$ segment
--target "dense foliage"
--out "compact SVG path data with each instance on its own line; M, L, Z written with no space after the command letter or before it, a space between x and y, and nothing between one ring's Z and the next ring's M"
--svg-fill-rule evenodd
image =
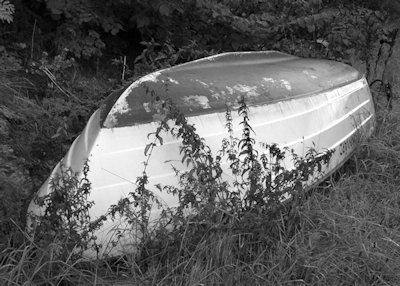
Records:
M386 39L388 32L381 26L386 17L385 8L391 12L397 1L386 1L379 8L374 1L339 1L313 0L303 1L279 0L227 1L192 0L168 1L164 0L146 1L137 0L133 1L120 0L114 1L43 0L29 1L19 0L13 5L6 0L3 5L3 19L9 23L1 27L1 41L26 61L40 59L43 51L50 52L54 55L60 54L64 49L68 49L69 55L78 58L92 59L102 55L117 56L128 55L131 66L142 49L145 53L135 61L143 61L152 68L168 65L190 60L210 53L223 51L273 49L306 56L346 59L355 52L363 54L364 58L370 45L377 39ZM12 21L13 13L19 21Z
M107 272L104 276L130 275L136 283L185 284L206 283L251 284L262 283L285 284L295 282L332 285L341 279L349 284L397 283L398 279L398 253L397 196L393 194L398 184L396 142L398 136L396 116L383 117L379 137L374 139L375 145L365 147L349 168L356 173L344 176L344 180L328 184L337 194L313 194L309 200L294 201L293 207L272 209L273 199L265 205L265 193L257 192L259 183L274 185L266 176L252 176L254 170L267 173L256 161L251 151L251 131L237 145L248 160L243 166L232 154L232 165L249 176L249 192L238 216L221 211L224 202L233 209L236 200L209 201L215 204L196 206L200 213L195 224L185 224L185 217L174 217L181 225L171 233L160 232L144 242L139 256L121 258L115 264L105 261L109 268L79 258L80 251L86 249L93 226L81 222L91 204L84 201L90 188L85 181L77 182L66 169L65 177L79 193L74 193L60 181L54 180L55 193L48 197L48 219L35 239L28 239L24 232L26 207L33 194L82 129L89 116L109 93L147 72L225 51L260 50L277 50L301 56L333 59L353 64L365 72L369 80L381 79L392 53L397 35L396 17L400 12L399 1L327 0L176 0L114 0L0 0L0 281L10 284L23 282L58 284L96 283L98 270ZM182 194L182 206L194 203L192 193L205 199L210 193L227 195L223 185L211 184L205 190L197 178L218 172L218 161L201 151L198 159L209 163L182 175L183 188L170 187L169 191ZM177 111L175 120L191 129ZM68 223L59 219L60 209L69 217ZM245 127L247 122L244 102L241 111ZM114 215L127 205L121 204L113 208ZM138 181L145 190L146 176ZM74 199L78 205L62 203ZM245 211L259 208L259 214ZM380 189L378 197L372 188ZM151 154L152 144L145 150ZM381 176L381 170L391 170ZM232 150L227 143L225 152Z

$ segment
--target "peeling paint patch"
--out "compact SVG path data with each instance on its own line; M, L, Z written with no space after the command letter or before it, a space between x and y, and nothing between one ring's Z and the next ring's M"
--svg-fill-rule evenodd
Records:
M233 88L232 88L228 86L226 86L227 91L228 89L229 94L232 94L230 95L234 94L234 92Z
M217 93L210 94L212 95L210 96L216 99L219 99L221 96L221 94L217 92Z
M207 109L212 107L209 105L209 101L207 97L205 96L193 95L189 95L191 96L186 96L182 98L184 102L190 106L199 106L204 109Z
M268 78L264 77L263 80L269 83L275 83L275 79L271 78Z
M249 86L241 84L235 84L237 85L233 86L234 89L240 92L246 93L249 96L259 96L259 93L256 91L257 87L258 86Z
M207 87L208 89L209 86L210 85L200 80L196 79L195 81L199 83L205 87Z
M159 70L158 72L154 72L144 76L136 81L133 85L136 83L136 85L135 86L143 82L158 82L158 77L161 73Z
M124 91L111 109L106 119L103 124L106 128L111 128L118 124L117 116L131 111L131 109L127 101L127 98L132 92L136 87L145 82L158 82L158 77L161 73L161 71L157 71L150 74L146 75L134 82Z
M313 79L317 79L318 77L312 74L306 70L303 70L303 73L309 76Z
M212 97L218 100L222 97L225 97L226 96L226 92L224 91L219 91L221 92L212 93L211 96ZM210 90L211 92L213 91L211 90Z
M121 98L115 103L105 121L103 124L106 127L111 128L117 124L118 122L116 116L117 118L117 114L123 114L129 112L131 109L126 99L126 96L122 98L122 95Z
M117 101L114 105L112 109L112 112L115 113L125 113L130 111L131 109L128 104L128 103L125 96L123 99Z
M217 55L213 55L206 58L208 61L215 61L215 59L220 57L222 55L218 55L217 53Z
M143 106L146 112L149 112L147 113L151 112L150 104L148 101L147 103L143 103Z
M286 88L286 89L290 91L291 89L292 91L292 88L289 81L281 79L280 81L282 86Z
M168 79L170 82L178 85L180 83L178 81L170 77L168 77Z

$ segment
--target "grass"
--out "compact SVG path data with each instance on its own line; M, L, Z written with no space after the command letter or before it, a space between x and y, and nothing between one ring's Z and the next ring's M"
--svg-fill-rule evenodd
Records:
M374 137L361 145L352 159L329 181L310 192L309 197L300 205L294 205L290 212L283 212L272 219L261 215L252 215L232 227L212 226L206 227L204 231L191 234L192 229L187 226L182 235L169 240L160 247L149 244L140 257L128 256L107 260L90 261L84 258L75 258L71 255L58 256L60 244L56 242L40 247L26 237L13 244L11 237L0 253L0 285L7 285L400 285L400 193L398 189L400 182L400 168L398 164L400 157L400 109L396 105L393 111L380 110L378 118L379 124Z

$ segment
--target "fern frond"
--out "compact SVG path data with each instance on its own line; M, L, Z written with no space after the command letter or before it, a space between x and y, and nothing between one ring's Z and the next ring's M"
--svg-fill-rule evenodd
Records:
M7 22L9 25L12 21L13 23L13 15L15 12L15 6L7 0L0 0L0 20L3 22Z

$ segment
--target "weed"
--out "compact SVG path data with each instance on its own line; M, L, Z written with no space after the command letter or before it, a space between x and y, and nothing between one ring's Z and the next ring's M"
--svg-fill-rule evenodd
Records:
M70 168L60 167L60 173L55 175L50 179L51 192L43 196L34 198L35 205L36 204L45 211L42 215L37 215L31 214L30 220L34 222L33 235L33 241L40 247L53 243L59 246L59 252L54 252L58 255L56 257L61 259L71 255L75 255L79 256L90 247L96 247L94 234L94 231L100 227L101 221L92 222L89 215L89 211L94 203L87 200L91 189L91 184L87 177L89 166L87 162L85 162L82 174L82 178L78 180L78 174L73 172Z
M243 99L239 101L238 113L241 118L242 138L234 138L233 133L231 110L226 111L228 138L223 140L221 149L215 158L203 138L198 135L194 126L169 98L163 101L158 118L162 118L158 128L154 134L154 142L148 144L144 150L148 160L157 146L156 142L163 144L162 133L168 132L181 140L181 160L189 166L187 170L174 169L179 179L179 185L159 186L161 191L174 194L179 199L179 206L175 208L163 208L160 220L165 222L157 225L149 223L149 212L155 202L158 207L163 207L147 187L146 162L143 175L137 179L138 187L111 209L110 213L112 217L116 214L126 216L126 220L132 224L132 229L140 232L136 253L131 258L142 274L157 270L156 277L170 282L169 277L176 278L181 275L186 275L186 269L214 267L224 267L225 261L238 262L246 266L261 255L276 250L276 244L284 238L289 240L298 230L301 215L297 212L303 201L305 186L327 165L332 154L331 150L320 154L311 148L304 158L296 155L290 150L283 151L275 144L263 144L262 155L255 146L246 103ZM221 178L222 170L220 163L224 158L228 160L235 179L232 186ZM286 170L281 164L287 152L293 161L294 169ZM214 276L211 283L223 283ZM281 202L289 197L293 198L285 203ZM192 281L184 277L178 277L184 281ZM165 265L173 261L175 266ZM215 249L214 243L218 244L219 249Z
M139 187L120 207L126 207L122 214L134 217L132 224L141 224L143 235L138 253L119 257L114 260L88 261L77 255L86 246L78 244L91 236L78 237L86 227L78 222L85 217L86 196L90 187L85 180L80 184L68 169L59 179L67 179L68 184L55 180L52 186L57 190L69 193L82 208L78 210L71 205L58 205L65 197L54 194L51 199L59 202L48 209L47 222L42 226L60 234L39 236L16 247L5 247L1 254L0 278L3 284L43 283L68 285L91 284L107 285L119 280L126 284L133 283L144 285L218 284L225 285L302 285L367 285L396 284L399 280L400 235L398 231L400 214L397 187L399 183L398 156L398 116L395 112L380 114L377 135L367 143L363 143L350 163L356 167L355 172L324 184L329 188L309 193L307 200L302 197L305 182L326 162L311 149L304 159L297 157L289 150L281 150L275 145L265 145L266 156L252 152L251 128L249 119L242 124L242 139L234 138L232 131L231 110L226 111L228 135L215 159L204 142L196 133L195 129L171 102L166 102L164 107L168 112L154 134L154 141L146 149L149 157L158 143L162 143L162 132L171 132L182 139L182 155L192 168L177 173L181 182L179 186L166 186L162 191L177 192L181 205L176 209L166 209L161 217L174 226L168 228L167 224L149 225L147 214L153 194L146 188L147 180L145 173L138 179ZM221 159L228 157L237 180L231 187L218 176ZM284 170L278 163L287 156L292 156L296 170ZM284 193L290 194L292 199L283 204L277 202ZM240 110L242 118L246 118L246 105L242 101ZM79 195L71 193L72 187L84 186ZM165 123L172 118L176 125L170 126ZM78 248L71 247L73 241ZM69 233L74 234L67 239Z

